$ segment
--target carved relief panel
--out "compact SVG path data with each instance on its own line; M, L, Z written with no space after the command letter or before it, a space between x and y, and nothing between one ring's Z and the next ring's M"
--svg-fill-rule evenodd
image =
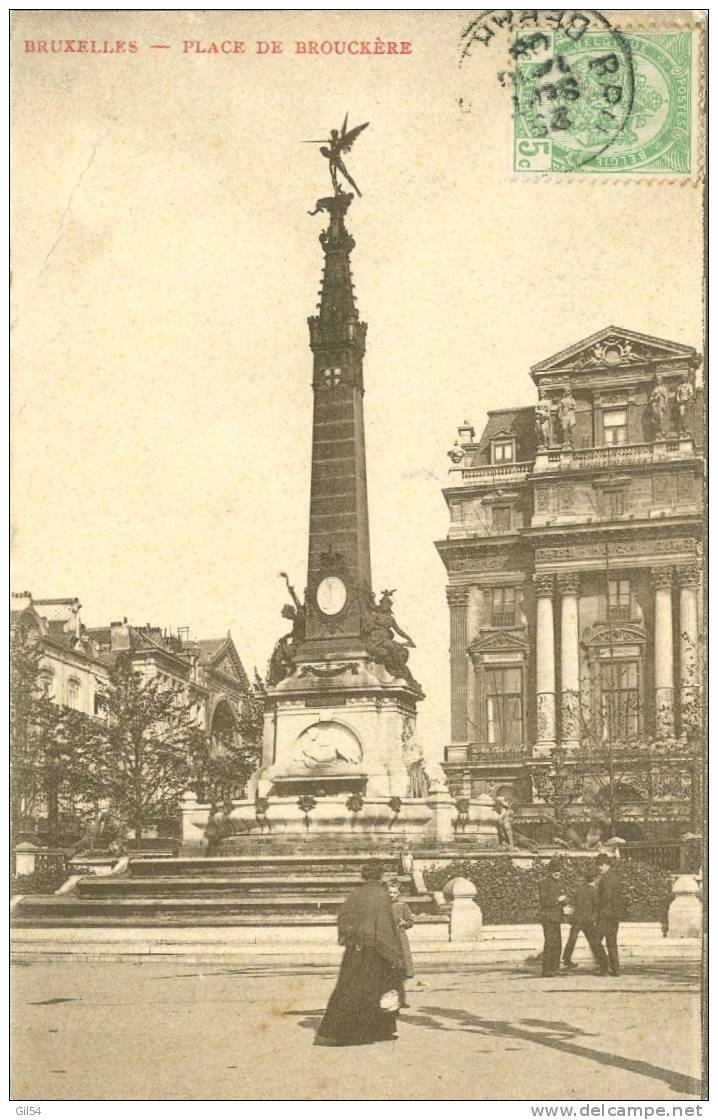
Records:
M669 472L659 471L652 476L652 501L654 506L672 506L676 504L677 494L677 479L675 473Z

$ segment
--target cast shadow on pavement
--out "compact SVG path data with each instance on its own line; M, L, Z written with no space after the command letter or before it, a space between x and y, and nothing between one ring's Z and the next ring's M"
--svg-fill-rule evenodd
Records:
M547 1024L547 1030L527 1030L504 1021L485 1019L459 1009L426 1006L421 1009L426 1014L402 1014L401 1021L435 1030L458 1030L463 1032L524 1041L544 1046L573 1056L586 1058L599 1064L625 1070L663 1082L674 1092L687 1095L700 1096L701 1084L698 1079L637 1059L633 1059L591 1048L568 1040L576 1035L585 1033L566 1024ZM456 1022L447 1024L440 1022L436 1016Z

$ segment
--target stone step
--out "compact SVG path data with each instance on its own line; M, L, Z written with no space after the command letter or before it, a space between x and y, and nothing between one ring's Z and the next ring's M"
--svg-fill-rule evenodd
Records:
M10 949L14 960L100 960L181 959L185 962L249 964L258 959L269 957L294 969L338 965L343 951L337 944L335 923L319 918L300 924L275 922L272 928L242 920L211 926L195 923L190 927L152 927L146 923L110 926L106 924L72 928L14 928ZM528 948L483 938L473 943L449 942L447 920L435 917L408 932L418 975L438 970L472 970L493 965L499 968L531 965L538 970L537 955L540 951L541 938L532 940ZM626 945L618 938L625 976L630 977L633 963L684 961L695 966L700 960L701 947L699 939L666 940L650 945ZM577 950L574 958L581 967L571 975L574 980L593 983L590 953ZM600 984L621 983L607 979Z
M266 915L258 914L235 914L223 912L218 914L200 914L193 917L190 926L183 914L166 915L127 915L123 916L106 914L88 916L68 914L46 916L41 923L19 914L13 918L13 930L37 930L70 928L79 929L123 929L128 932L133 929L162 927L182 932L201 927L225 927L246 926L265 930L270 938L272 929L325 928L333 931L332 936L336 942L336 916L327 912L296 914L273 914L268 922ZM446 915L420 914L415 916L415 925L410 936L421 939L425 934L426 929L435 926L448 928L449 919Z
M293 875L281 875L175 876L155 877L123 876L85 876L77 883L77 895L82 898L98 897L159 896L197 894L212 895L222 893L257 895L272 895L281 893L317 895L348 893L362 882L360 877L351 874L331 873L321 875L300 873ZM410 875L399 876L403 896L412 892L413 881Z
M538 923L527 923L510 925L483 925L482 939L504 943L542 944L543 939L542 928ZM619 938L622 944L640 944L664 941L663 928L660 923L638 923L622 922L619 927ZM566 942L569 927L565 923L562 927L562 942ZM586 946L585 938L580 933L576 946Z
M72 928L76 931L94 928L122 928L129 933L135 928L150 927L173 928L179 931L191 930L196 927L243 926L259 927L271 933L272 928L288 931L281 935L291 937L296 927L325 927L332 931L336 942L336 915L326 911L282 913L234 913L226 911L192 914L192 924L188 924L186 912L169 912L119 913L100 912L91 914L72 912L59 913L46 910L41 915L32 911L24 912L20 910L12 919L12 930L43 930ZM431 926L449 926L448 916L442 914L415 914L413 930L424 931Z
M182 877L193 875L222 877L234 873L259 877L275 874L297 874L304 873L318 875L337 873L350 874L359 878L362 865L369 859L378 858L375 854L361 852L352 854L332 855L261 855L255 854L209 857L180 857L175 859L155 858L148 860L131 858L129 865L130 875L140 877L164 877L176 875ZM400 862L396 854L380 859L388 872L400 872Z
M197 915L235 914L260 915L269 925L276 913L287 913L299 916L323 912L331 916L333 921L347 895L343 893L335 895L274 895L260 896L208 894L202 897L192 895L182 898L170 897L82 898L71 895L57 896L26 896L19 901L14 913L14 920L77 919L106 915L119 918L147 915L157 916L181 915L188 921L194 921ZM409 905L419 913L435 908L432 896L405 896Z

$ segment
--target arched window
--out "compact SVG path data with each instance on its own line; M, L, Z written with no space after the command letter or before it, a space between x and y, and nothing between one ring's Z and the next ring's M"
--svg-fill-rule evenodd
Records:
M221 753L229 747L235 738L236 734L236 721L230 703L223 697L217 704L213 713L210 732L212 745L215 751Z
M80 706L80 682L75 678L70 678L67 683L66 694L66 701L67 707L77 710Z
M54 693L54 675L52 671L48 669L41 672L38 679L39 686L44 694L49 699L53 699Z

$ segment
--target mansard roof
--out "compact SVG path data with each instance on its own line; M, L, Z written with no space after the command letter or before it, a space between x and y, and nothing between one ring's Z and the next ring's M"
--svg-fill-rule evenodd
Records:
M241 690L250 691L251 686L230 632L222 638L184 641L178 636L165 633L161 628L148 625L137 627L125 623L127 647L112 650L112 627L89 628L86 634L100 646L99 656L106 664L113 664L121 652L130 652L133 656L145 653L157 653L181 663L189 668L193 657L198 654L200 663L206 670L221 672L237 681Z
M652 377L657 367L667 369L696 368L700 362L700 356L693 347L647 335L618 326L609 326L536 364L531 367L531 376L537 384L548 376L602 372L623 373L648 367L648 376Z
M528 461L534 459L536 450L534 423L534 405L522 407L489 411L487 422L476 448L468 454L465 466L480 466L489 464L491 460L491 444L494 439L511 438L516 439L516 461Z

